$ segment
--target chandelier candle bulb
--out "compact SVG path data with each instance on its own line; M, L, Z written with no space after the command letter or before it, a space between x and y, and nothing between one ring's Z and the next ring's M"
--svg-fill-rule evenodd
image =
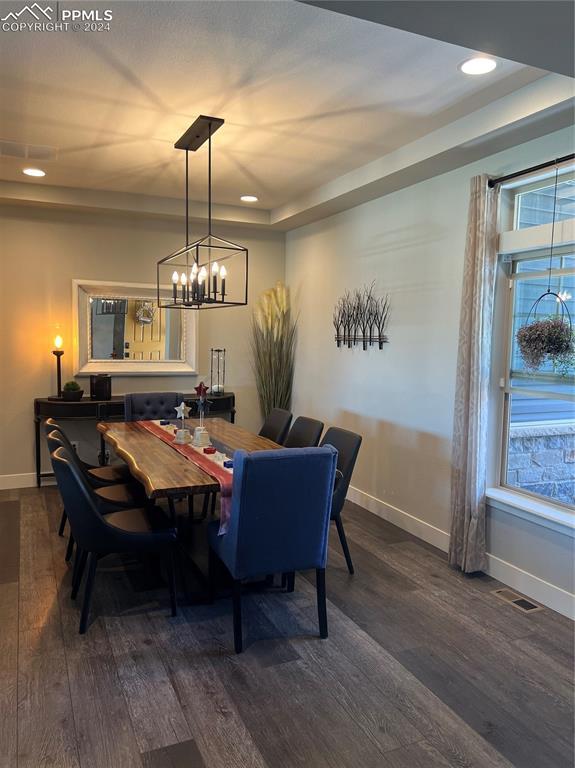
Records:
M223 302L225 296L226 280L227 273L226 266L222 265L219 272L221 280L221 294L222 300Z
M192 300L196 298L197 292L197 281L198 267L195 261L192 266L190 276L191 292L191 296Z
M173 291L173 298L175 304L177 301L177 286L179 279L178 272L174 271L172 275Z
M202 266L199 272L198 278L200 289L200 299L204 299L205 295L206 283L208 275L207 271L205 266ZM208 294L209 292L209 284L208 286Z
M187 276L185 272L182 272L180 278L182 293L182 299L185 303L186 299L186 294Z
M216 300L217 296L217 278L219 270L219 266L217 261L213 263L211 271L212 271L212 288L214 300Z

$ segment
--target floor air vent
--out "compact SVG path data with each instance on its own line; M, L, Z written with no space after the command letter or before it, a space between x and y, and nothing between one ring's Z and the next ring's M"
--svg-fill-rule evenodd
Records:
M525 597L506 588L494 590L493 592L498 598L510 604L525 613L532 613L543 610L545 607Z

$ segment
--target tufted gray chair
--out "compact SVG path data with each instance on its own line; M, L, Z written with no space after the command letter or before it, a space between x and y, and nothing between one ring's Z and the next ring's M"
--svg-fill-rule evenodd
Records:
M154 420L163 419L176 419L175 408L180 405L184 398L183 394L172 392L153 392L151 393L134 393L124 395L125 417L126 421Z

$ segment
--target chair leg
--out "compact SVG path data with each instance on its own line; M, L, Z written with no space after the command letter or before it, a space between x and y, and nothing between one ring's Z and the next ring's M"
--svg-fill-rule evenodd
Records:
M67 515L65 510L63 510L62 513L58 531L58 535L63 538L64 532L64 531L67 519Z
M233 615L234 643L234 649L237 654L241 653L243 648L242 635L241 602L241 581L234 579L232 587Z
M326 598L325 569L316 569L316 585L317 595L318 615L320 631L320 637L324 639L328 637Z
M281 576L281 588L286 590L288 581L287 573L282 573Z
M286 573L286 592L290 593L294 592L295 586L295 572L294 571Z
M76 548L76 554L74 560L72 582L71 599L76 599L76 598L82 579L86 562L87 556L86 552Z
M208 546L208 591L209 603L213 604L216 592L216 579L217 565L216 556L211 547L212 546Z
M97 565L98 559L96 554L92 552L88 554L88 573L84 592L84 596L81 613L79 632L80 634L84 634L87 628L90 608Z
M171 606L171 613L172 617L177 616L177 602L176 579L175 569L174 548L170 547L168 551L166 559L167 565L167 571L169 586Z
M65 561L68 562L70 561L73 553L74 544L74 540L72 534L70 533L67 546L65 557Z
M342 547L346 562L349 573L352 575L354 574L354 568L349 549L343 525L342 521L340 516L335 518L336 526L340 541Z

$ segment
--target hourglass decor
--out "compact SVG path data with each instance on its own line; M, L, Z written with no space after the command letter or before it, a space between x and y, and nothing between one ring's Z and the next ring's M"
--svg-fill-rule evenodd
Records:
M335 331L335 340L338 347L352 347L360 344L364 350L377 345L379 349L383 349L383 344L388 342L386 331L390 314L390 302L388 296L380 297L375 296L375 283L360 290L358 289L339 298L335 306L333 316L333 323Z
M211 152L212 136L224 123L224 119L200 115L175 145L175 149L185 150L185 200L186 242L184 247L157 262L157 300L159 308L190 309L202 309L246 305L248 298L248 249L216 235L212 231L212 156ZM189 209L189 151L197 151L207 140L208 146L208 233L203 237L190 242Z
M226 350L221 348L212 348L210 351L211 360L210 361L210 380L211 384L210 388L213 395L221 395L224 393L225 373L225 360Z

